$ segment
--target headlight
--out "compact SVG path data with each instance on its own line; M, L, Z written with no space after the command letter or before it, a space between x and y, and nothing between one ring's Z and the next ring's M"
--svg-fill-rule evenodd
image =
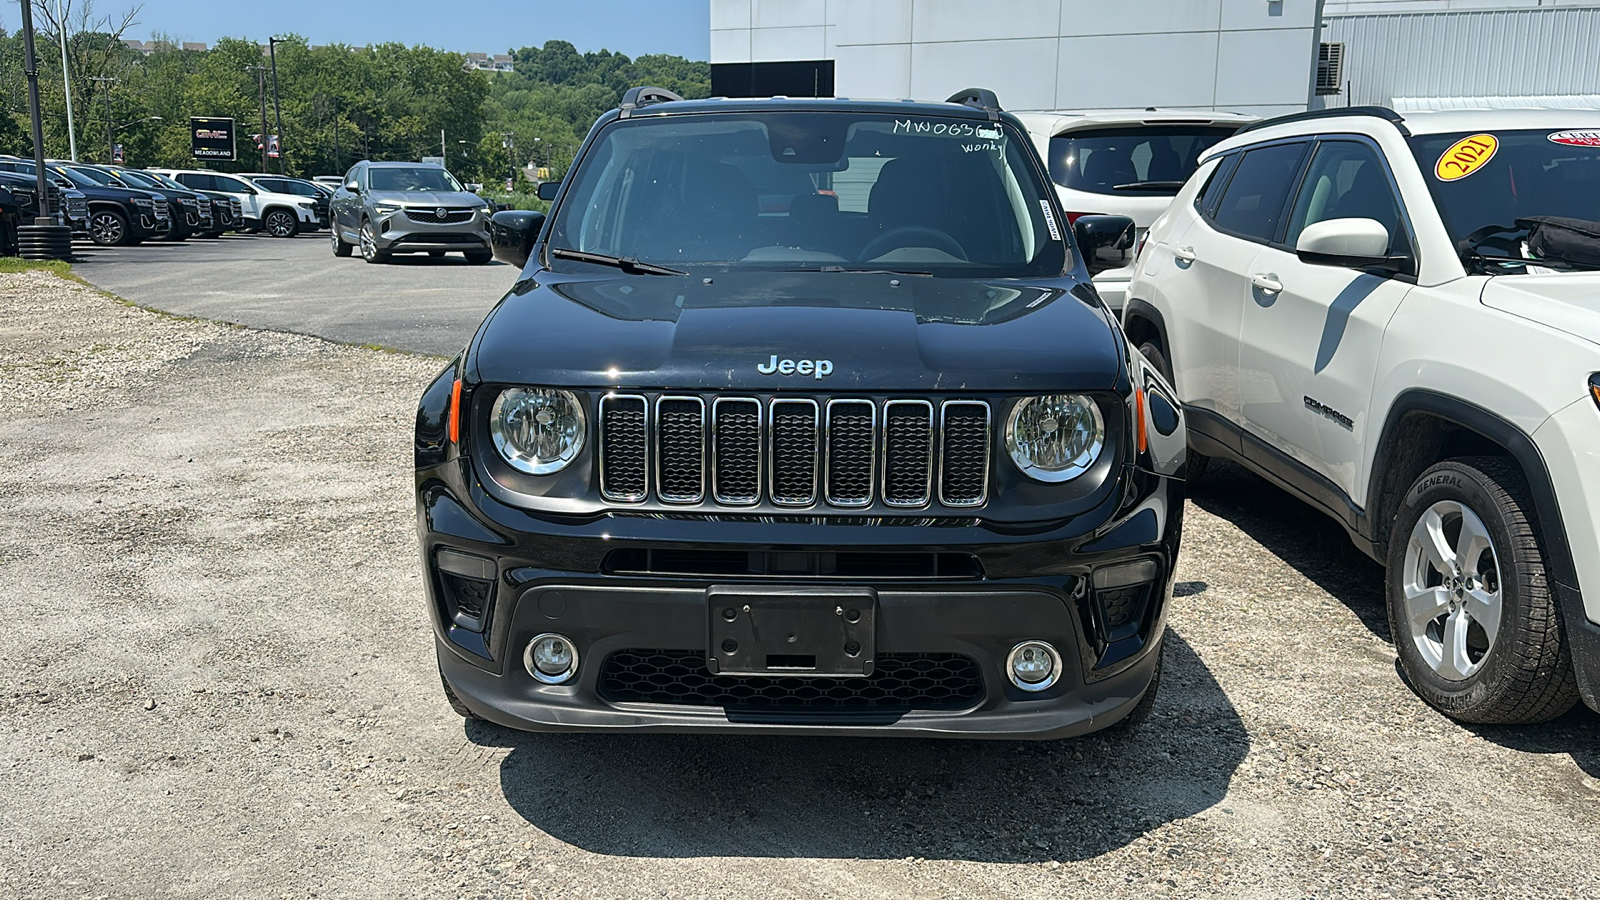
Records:
M375 211L382 213L397 212L402 209L402 204L390 202L377 202L374 206Z
M308 210L314 210L314 202L298 202L298 206L303 209Z
M585 431L585 417L575 396L568 391L542 388L511 388L500 392L491 409L490 430L495 446L504 460L514 468L530 474L543 475L560 471L574 459L583 446Z
M136 197L131 200L135 205L143 207L149 207L153 206L153 201L147 198L140 197Z
M1005 438L1010 457L1024 473L1037 480L1049 482L1066 481L1081 475L1097 460L1104 446L1105 428L1103 417L1096 403L1090 398L1080 395L1048 395L1021 400L1013 409L1007 423Z

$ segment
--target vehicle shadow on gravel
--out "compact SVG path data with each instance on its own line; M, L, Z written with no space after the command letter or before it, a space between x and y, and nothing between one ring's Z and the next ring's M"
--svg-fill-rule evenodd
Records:
M1214 459L1204 478L1192 488L1189 499L1204 511L1228 521L1346 606L1373 634L1392 645L1393 641L1387 619L1383 567L1356 548L1340 525L1291 495L1235 464ZM1519 751L1542 754L1568 754L1586 774L1600 779L1600 716L1581 705L1554 722L1530 726L1461 726L1496 744ZM1404 680L1397 664L1394 677Z
M1189 499L1201 509L1232 524L1292 568L1345 605L1376 636L1392 644L1384 599L1384 569L1356 547L1340 524L1291 495L1241 467L1225 461L1213 460L1204 477L1190 489Z
M676 735L546 735L516 732L483 722L466 723L466 736L477 745L510 749L501 764L501 787L510 805L529 822L559 840L594 853L644 857L722 857L928 858L999 862L1088 860L1121 847L1161 824L1197 813L1219 802L1249 746L1248 736L1232 704L1187 642L1169 629L1162 690L1153 717L1143 725L1068 741L1020 742Z

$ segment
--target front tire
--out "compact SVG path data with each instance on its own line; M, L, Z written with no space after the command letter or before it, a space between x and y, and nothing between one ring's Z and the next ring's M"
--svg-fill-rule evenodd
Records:
M127 220L122 214L113 210L103 209L94 211L90 217L89 231L92 242L99 246L125 246L133 242Z
M297 235L299 228L298 219L290 212L280 209L268 210L263 219L263 229L271 236L281 238L291 238Z
M335 257L342 258L347 258L351 256L354 249L352 245L342 239L339 233L337 225L333 225L330 229L332 250Z
M370 264L378 264L386 262L389 257L390 253L377 247L375 238L371 231L372 226L369 219L362 223L359 234L359 244L361 255L364 261Z
M457 696L445 676L441 666L440 671L440 677L446 700L452 710L468 721L481 720L480 716L471 711Z
M487 264L492 261L493 257L492 251L467 251L464 255L467 262L473 265L482 265Z
M1566 713L1578 700L1573 664L1550 587L1542 542L1525 476L1514 466L1499 458L1466 458L1435 464L1412 483L1395 517L1387 554L1386 595L1389 621L1400 664L1413 689L1430 705L1459 721L1490 724L1526 724L1547 721Z
M1162 376L1169 386L1175 386L1172 367L1162 347L1154 341L1147 341L1139 346L1139 352ZM1192 484L1202 478L1210 463L1210 457L1199 453L1191 447L1187 447L1184 479Z

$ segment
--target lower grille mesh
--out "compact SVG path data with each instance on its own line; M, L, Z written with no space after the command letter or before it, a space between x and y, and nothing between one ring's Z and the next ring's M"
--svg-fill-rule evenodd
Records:
M599 692L609 702L636 702L746 709L811 711L866 710L959 710L974 707L984 696L979 666L970 658L954 654L878 654L874 673L866 678L841 678L786 676L776 677L713 675L707 668L702 651L680 650L627 649L608 656L600 676Z

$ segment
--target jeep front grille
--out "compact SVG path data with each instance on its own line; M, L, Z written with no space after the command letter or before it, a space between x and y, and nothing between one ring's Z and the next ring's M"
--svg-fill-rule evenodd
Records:
M987 502L993 439L990 403L979 400L928 400L728 396L607 394L598 402L598 463L602 496L608 501L633 504L653 498L667 505L711 503L724 507L755 507L765 501L776 507L868 508L880 503L892 507L980 507Z

